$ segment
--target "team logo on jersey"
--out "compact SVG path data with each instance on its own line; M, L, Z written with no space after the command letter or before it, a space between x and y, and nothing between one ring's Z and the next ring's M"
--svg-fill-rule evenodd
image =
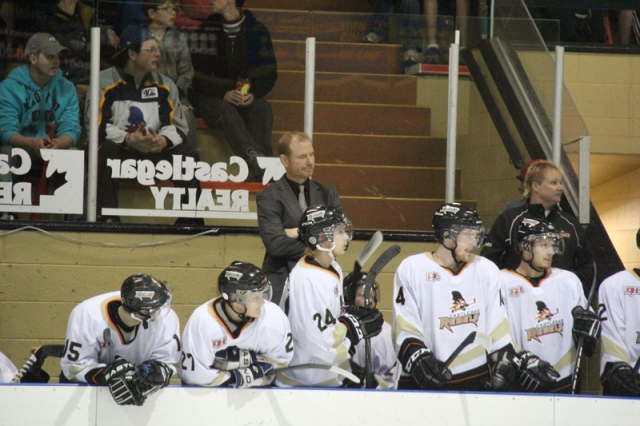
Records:
M154 297L155 293L154 291L136 291L135 294L135 298L143 299L146 298L151 299Z
M223 338L216 340L212 341L213 348L217 350L226 345L226 337L223 337Z
M512 297L517 297L525 292L524 287L520 285L520 286L513 287L509 288L509 296Z
M625 295L632 297L636 295L640 295L640 287L625 287Z
M533 219L529 218L525 218L525 219L521 222L529 227L532 227L540 223L538 220Z
M551 312L551 311L546 305L543 301L536 301L536 306L538 311L538 315L536 317L538 323L549 320L555 315L559 313L557 308L555 314Z
M144 88L142 91L141 98L144 99L158 98L158 91L157 87L147 87L149 88Z
M426 275L426 280L431 282L440 281L440 277L438 273L436 272L428 272Z
M238 280L238 281L242 278L243 274L241 272L233 271L226 271L225 274L225 278Z
M566 239L570 239L571 238L571 234L569 232L562 230L558 229L560 230L557 231L560 236Z
M339 293L339 289L337 283L334 289L334 295L337 296L338 296Z
M452 291L452 296L453 302L451 308L451 315L439 318L440 322L440 329L446 329L452 332L452 327L467 324L474 324L477 328L477 323L481 312L477 309L473 310L468 308L476 303L476 299L475 297L471 303L468 303L459 291Z
M563 326L564 328L563 320L552 320L552 318L560 312L557 308L555 313L552 312L543 301L536 301L536 306L538 313L535 318L538 324L537 326L525 330L527 334L527 341L535 340L541 343L540 337L546 335L557 333L561 335L563 334Z

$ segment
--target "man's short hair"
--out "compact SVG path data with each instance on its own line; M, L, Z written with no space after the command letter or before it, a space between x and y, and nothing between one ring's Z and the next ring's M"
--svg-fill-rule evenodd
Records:
M545 175L548 170L555 170L560 172L560 169L553 162L546 160L540 160L530 166L526 174L524 182L524 188L523 195L525 198L529 198L531 191L533 182L540 184L544 181Z
M311 139L308 135L303 132L299 131L293 131L284 134L280 139L277 146L278 156L283 155L290 157L292 150L292 143L307 139L311 141Z

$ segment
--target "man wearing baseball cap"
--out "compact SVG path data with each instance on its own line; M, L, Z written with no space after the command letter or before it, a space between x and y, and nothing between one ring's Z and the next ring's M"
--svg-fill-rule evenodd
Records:
M0 85L0 141L3 152L9 153L11 147L23 148L28 152L33 163L29 175L40 176L44 163L41 158L40 149L66 149L76 144L80 134L79 110L78 101L74 85L64 77L59 69L60 62L59 54L68 49L60 44L53 36L47 33L35 33L28 41L25 48L25 53L28 63L13 70ZM0 180L10 180L11 175L0 175Z
M161 55L157 42L147 27L132 25L124 29L120 36L120 50L113 57L116 65L100 72L100 106L98 135L100 147L98 155L98 221L119 222L119 216L102 215L103 208L118 208L119 179L112 178L112 170L108 165L114 160L134 159L139 161L150 160L155 164L163 160L173 164L174 156L190 157L199 162L197 153L189 152L185 143L188 130L186 119L180 104L179 92L172 79L156 72ZM189 204L189 195L199 191L199 181L191 176L191 180L183 180L179 173L173 185L187 189L183 195L181 205ZM203 219L178 218L175 224L204 225ZM90 90L85 107L85 126L89 129L89 114L91 99Z

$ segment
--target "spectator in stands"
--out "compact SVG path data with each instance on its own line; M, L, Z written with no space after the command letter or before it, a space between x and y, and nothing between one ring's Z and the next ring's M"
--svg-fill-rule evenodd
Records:
M194 71L188 46L186 36L174 28L177 10L172 1L162 0L152 0L144 3L143 7L148 23L148 27L157 41L160 49L161 57L158 67L158 72L172 79L178 88L180 97L181 107L187 120L188 127L187 150L192 153L197 151L196 128L195 114L188 98L188 93L193 77Z
M638 20L637 12L634 10L620 10L618 14L619 36L619 43L625 45L630 44L632 28L636 38L636 43L640 36L640 24Z
M76 144L80 134L79 107L73 84L64 78L59 68L60 64L59 54L68 48L61 45L52 35L45 33L37 33L27 40L25 52L29 63L14 69L0 85L0 135L3 151L11 147L21 148L28 152L31 159L31 169L27 175L40 177L44 163L41 157L40 149L68 149Z
M175 25L180 31L190 33L194 32L211 13L211 0L180 0L180 6L176 18Z
M531 165L541 161L540 159L536 159L528 162L521 168L520 172L516 178L520 181L520 185L518 189L521 195L524 193L524 183L527 172ZM521 197L520 199L510 201L506 204L503 210L508 210L512 208L524 206L526 203L525 199Z
M515 233L518 225L523 221L545 219L552 224L559 234L563 237L565 249L563 255L554 255L552 267L573 271L581 280L585 294L589 294L593 275L593 260L587 241L585 232L582 226L574 216L560 209L559 205L563 192L562 177L559 168L552 162L545 160L541 160L530 166L525 178L524 194L526 205L503 211L495 221L486 239L481 255L494 262L500 269L507 268L514 270L520 265L520 256L515 247Z
M420 4L419 0L401 0L400 5L401 12L404 16L402 18L402 22L404 34L404 46L403 64L407 66L422 62L423 56L421 52L420 41L420 29L421 25L420 10ZM397 0L372 0L372 5L374 14L368 33L364 38L365 43L384 43L388 41L389 25L389 21L395 23L401 21L389 16L393 5Z
M100 72L100 92L102 96L100 103L98 171L98 221L120 222L119 217L102 215L102 208L117 208L118 179L112 178L108 162L112 159L125 159L150 160L155 163L165 160L172 164L174 155L190 156L185 147L186 135L188 131L186 120L180 106L179 91L171 79L156 72L160 58L159 45L147 27L131 26L125 29L120 37L121 49L115 56L116 66ZM199 183L195 178L187 181L175 180L173 185L189 188L199 188ZM202 219L179 218L175 224L204 224ZM85 126L89 127L88 121L91 92L86 103ZM188 202L188 190L183 196L183 204Z
M195 97L194 101L197 115L205 119L209 126L221 128L234 154L247 160L251 174L249 180L260 180L264 171L258 166L257 157L272 155L272 140L273 112L265 97L273 88L277 79L277 65L269 30L248 10L240 10L245 0L216 0L212 2L213 14L198 28L200 42L208 43L208 48L192 52L193 63L196 71L193 84Z
M290 272L304 254L305 244L299 239L298 226L303 211L309 206L323 204L342 209L340 199L335 188L324 185L312 179L315 162L314 151L311 139L303 132L288 132L280 138L277 149L280 159L286 170L286 175L257 195L257 204L259 232L266 250L262 268L269 278L273 288L273 302L279 304L286 279Z
M443 63L443 56L441 51L438 46L437 31L439 15L439 0L424 0L424 7L427 23L427 37L428 45L425 53L424 62L428 64L438 64ZM470 8L469 0L455 0L455 6L457 29L460 29L460 46L467 46L468 23L467 18L469 16Z

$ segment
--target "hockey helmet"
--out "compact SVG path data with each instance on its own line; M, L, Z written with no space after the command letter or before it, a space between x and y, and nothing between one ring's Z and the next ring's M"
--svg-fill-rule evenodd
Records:
M367 272L360 272L355 274L352 272L345 277L343 281L343 291L344 301L346 305L355 305L356 296L359 288L365 284L365 280L367 276ZM379 287L378 283L374 281L371 288L371 292L372 300L377 304L379 297Z
M636 238L637 247L640 248L640 228L637 233Z
M351 241L353 234L352 223L348 220L342 211L332 206L320 205L308 207L304 212L299 223L299 236L307 247L316 248L317 245L326 242L334 242L334 231L341 226L343 226Z
M247 298L251 293L260 294L267 301L271 300L272 291L270 283L265 273L259 268L251 263L242 261L234 261L219 274L218 281L219 290L224 300L231 302L236 302L246 306Z
M554 226L546 220L525 218L517 225L515 237L517 250L520 254L524 251L533 252L534 245L542 244L546 246L552 246L555 255L560 255L564 253L564 240L556 230Z
M167 306L170 306L172 297L171 292L167 289L166 285L157 279L147 274L134 274L125 279L121 287L121 298L123 307L128 313L133 314L145 320L154 320L159 314L161 309Z
M445 237L445 232L449 232L447 237L457 242L460 231L468 229L469 230L475 231L476 247L480 247L484 241L485 230L482 220L476 211L462 204L456 203L445 203L436 211L432 220L432 226L435 232L436 239L443 245Z

